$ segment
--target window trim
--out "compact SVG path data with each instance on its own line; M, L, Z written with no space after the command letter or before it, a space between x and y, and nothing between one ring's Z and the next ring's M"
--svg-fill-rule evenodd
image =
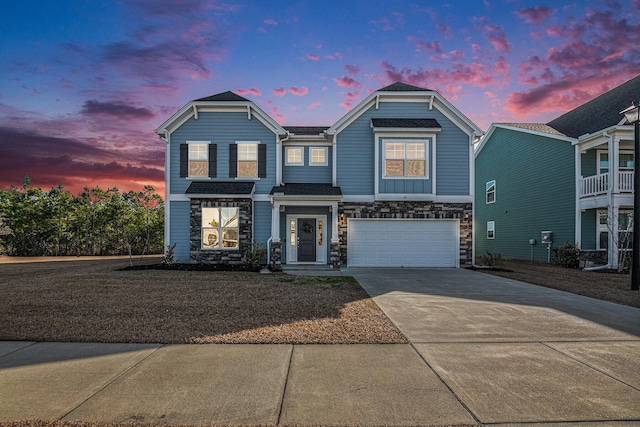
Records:
M238 206L205 206L201 208L201 217L200 224L201 228L200 232L201 242L200 249L205 251L214 250L222 250L226 251L231 250L240 250L240 224L239 220L240 216L240 211ZM236 227L223 227L220 218L220 209L235 209L237 218L237 223ZM223 229L235 229L238 236L237 247L226 247L222 246L223 240ZM204 211L207 209L218 209L218 226L216 227L211 226L205 227L203 223L204 215ZM218 247L204 247L204 236L205 230L218 230Z
M382 179L419 180L429 180L430 168L430 157L429 153L430 147L430 138L400 138L396 139L392 138L381 138L381 175ZM387 144L396 144L400 143L404 144L404 158L402 159L404 162L404 175L400 176L390 176L386 175L386 165L387 157L386 148ZM425 164L425 174L420 176L414 176L406 175L407 169L406 165L408 160L424 160ZM424 157L421 159L407 159L406 144L422 144L424 147ZM399 159L390 159L393 160L401 160Z
M596 251L608 251L609 218L609 214L608 209L598 209L596 212ZM620 233L625 232L629 232L632 230L620 230L620 215L633 215L633 209L625 208L620 208L618 212L618 239L620 239ZM601 237L602 233L606 233L606 239L604 242L606 246L602 248L603 240ZM603 215L606 219L606 224L601 224L600 220ZM633 249L630 247L628 248L621 248L621 250L626 251L630 251Z
M209 157L209 146L211 145L211 141L188 140L184 142L188 145L187 154L187 176L184 178L191 179L209 179L209 161L211 160ZM206 159L192 159L194 160L206 161L206 170L204 175L189 175L190 170L191 154L191 145L205 145L205 151Z
M485 204L492 204L496 202L496 181L494 178L493 180L487 181L485 185ZM493 200L489 201L489 197L492 193L493 197ZM494 183L491 185L489 184Z
M309 147L308 154L308 162L309 166L328 166L328 147ZM324 153L324 162L314 162L313 159L313 150L322 150Z
M241 179L239 180L248 179L259 179L259 160L260 156L259 153L259 149L260 141L236 141L235 143L237 147L237 157L236 161L237 167L236 179ZM255 154L256 174L251 176L244 176L240 175L240 162L252 162L255 160L240 160L240 147L249 145L255 145Z
M290 147L285 147L285 165L288 166L304 166L304 147L294 146L288 146ZM298 162L290 162L289 159L289 151L292 150L300 150L300 161Z
M607 172L602 172L601 167L601 155L604 154L610 155L609 154L608 150L597 150L596 160L597 172L598 175L608 173L610 168L607 166ZM633 150L628 150L624 149L618 151L618 171L632 171L635 169L633 168L621 167L620 162L620 155L625 154L629 154L633 155ZM608 160L608 165L610 165L610 160Z
M495 238L495 221L487 221L487 239L490 240L494 240Z

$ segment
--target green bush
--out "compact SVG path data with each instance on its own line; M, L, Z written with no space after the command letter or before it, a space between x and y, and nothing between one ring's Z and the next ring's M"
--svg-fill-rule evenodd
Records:
M499 253L494 253L490 251L487 251L485 255L481 255L480 258L483 265L491 267L497 267L502 261L502 255Z
M257 270L261 268L266 264L267 254L267 250L265 246L259 243L254 242L251 249L247 251L246 256L246 260L250 267Z
M553 248L553 259L555 263L567 268L578 268L579 264L580 249L579 249L578 245L567 242L558 247Z
M171 245L166 245L166 249L163 255L161 262L162 265L167 265L169 266L174 264L175 260L175 256L174 252L175 252L176 243L175 243Z

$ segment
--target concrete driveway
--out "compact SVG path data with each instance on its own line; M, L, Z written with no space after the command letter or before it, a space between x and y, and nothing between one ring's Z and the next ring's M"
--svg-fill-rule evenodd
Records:
M640 310L463 269L370 269L350 268L344 273L354 275L382 309L410 340L414 348L477 420L483 423L620 421L633 426L640 418Z

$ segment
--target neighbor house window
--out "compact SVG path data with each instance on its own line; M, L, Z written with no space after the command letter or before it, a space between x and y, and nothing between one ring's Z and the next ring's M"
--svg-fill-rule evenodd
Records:
M254 143L238 143L238 158L237 177L258 177L258 144Z
M188 177L208 177L208 148L209 144L203 143L190 143L188 146Z
M632 219L633 215L633 210L619 210L618 217L618 227L617 240L613 243L620 249L628 250L632 249L633 221ZM612 221L609 220L607 210L600 210L598 213L598 248L604 250L608 249L608 243L609 231L613 229Z
M202 209L202 249L235 249L239 248L238 241L239 232L238 225L239 208L235 207L226 207L212 208L206 207Z
M487 239L494 239L495 237L495 221L487 221Z
M309 164L312 166L325 166L328 164L327 155L327 147L322 147L316 148L312 147L309 151Z
M634 156L633 152L629 151L620 151L618 157L618 166L620 171L634 171ZM600 174L609 173L609 159L608 152L598 151L598 173Z
M487 204L494 203L496 199L496 184L495 180L492 180L486 183L486 202Z
M385 177L426 177L427 173L427 167L426 142L397 142L385 142L384 147L384 154L385 158L384 169L384 173Z
M303 155L303 147L286 147L286 160L285 164L287 165L300 166L304 166Z

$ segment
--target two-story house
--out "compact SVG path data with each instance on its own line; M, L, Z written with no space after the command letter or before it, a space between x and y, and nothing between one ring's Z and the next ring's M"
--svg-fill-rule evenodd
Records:
M473 147L483 132L437 92L401 83L395 83L372 93L333 125L320 127L281 126L251 101L230 91L189 102L155 131L166 144L166 206L165 241L167 245L175 244L175 260L181 263L216 263L243 264L254 241L267 247L271 267L278 270L282 264L310 264L340 266L410 266L455 267L472 261Z
M545 124L527 123L511 123L493 124L477 148L475 155L476 193L475 208L475 249L479 256L490 250L509 258L549 260L549 250L566 242L576 243L582 248L584 259L617 268L621 253L630 249L630 218L633 207L633 175L634 171L633 126L627 123L621 112L640 99L640 75ZM542 231L551 233L551 243L542 242Z

